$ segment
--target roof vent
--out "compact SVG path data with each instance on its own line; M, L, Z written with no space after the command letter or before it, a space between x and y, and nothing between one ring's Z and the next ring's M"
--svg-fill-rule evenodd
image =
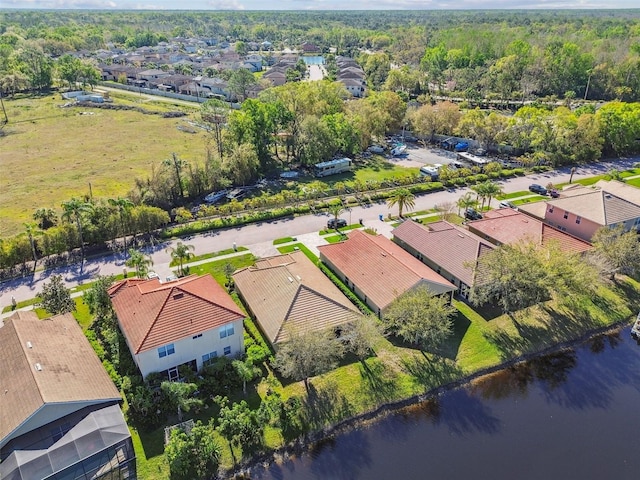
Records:
M38 371L42 371L42 367L40 363L36 363L35 365L35 369Z
M461 238L465 238L463 234L459 233L458 232L458 236Z
M289 282L293 282L293 278L289 276L288 278Z
M603 196L607 199L611 199L611 195L607 193L608 194L606 194Z
M32 343L29 341L27 341L26 344L27 348L31 349L32 347Z
M296 275L297 280L300 281L301 281L301 277L298 275Z
M183 292L179 292L179 293L174 294L173 299L176 300L181 298L185 295L184 294Z

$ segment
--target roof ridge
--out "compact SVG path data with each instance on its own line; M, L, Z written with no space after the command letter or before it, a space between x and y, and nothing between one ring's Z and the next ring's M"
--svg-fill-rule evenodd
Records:
M139 345L135 346L136 350L136 354L140 353L142 345L143 346L151 331L155 325L161 313L166 305L169 298L171 296L170 293L173 288L164 291L167 293L163 302L161 306L156 313L152 321L150 322L149 327L139 343ZM158 290L157 292L163 292L163 290Z

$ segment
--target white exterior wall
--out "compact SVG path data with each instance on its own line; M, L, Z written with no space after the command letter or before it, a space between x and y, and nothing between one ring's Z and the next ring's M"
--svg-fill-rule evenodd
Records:
M234 327L234 334L221 339L218 328L202 332L202 337L194 338L190 336L173 342L176 353L160 358L156 348L144 351L134 357L143 377L145 377L150 373L164 371L196 359L198 371L203 366L202 356L216 350L218 357L224 356L224 347L231 346L230 356L235 357L244 353L244 340L243 317L231 323Z

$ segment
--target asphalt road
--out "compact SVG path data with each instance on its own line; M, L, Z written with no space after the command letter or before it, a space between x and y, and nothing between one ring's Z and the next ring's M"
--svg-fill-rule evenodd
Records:
M194 253L198 255L232 248L234 243L239 246L247 246L270 242L274 239L290 236L295 237L312 232L317 232L325 227L328 215L323 213L255 224L203 233L179 240L194 246ZM90 259L81 264L44 271L38 271L32 276L12 280L0 284L0 308L11 304L12 295L18 301L26 300L34 297L53 273L62 275L68 287L92 281L97 275L113 275L122 273L125 259L123 254L113 254L94 259ZM544 185L550 182L561 183L569 181L570 169L565 168L556 171L513 178L500 181L505 192L525 191L532 182ZM396 207L391 211L383 202L365 207L353 207L350 212L346 212L341 216L347 219L351 216L351 224L363 219L364 224L378 228L379 233L388 234L389 228L378 219L381 214L386 217L388 213L397 213ZM440 191L416 197L414 210L425 210L446 202L456 202L469 188L459 188ZM640 160L640 158L620 159L577 167L574 180L605 173L615 167L624 170ZM170 255L167 249L175 244L177 240L149 247L145 250L153 259L154 269L160 273L169 271Z

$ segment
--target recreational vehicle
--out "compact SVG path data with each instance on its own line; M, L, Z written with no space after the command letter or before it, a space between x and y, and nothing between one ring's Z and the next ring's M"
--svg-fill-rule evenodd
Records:
M323 177L340 173L346 172L351 170L352 160L348 158L342 158L324 162L319 163L314 166L314 172L316 177Z

